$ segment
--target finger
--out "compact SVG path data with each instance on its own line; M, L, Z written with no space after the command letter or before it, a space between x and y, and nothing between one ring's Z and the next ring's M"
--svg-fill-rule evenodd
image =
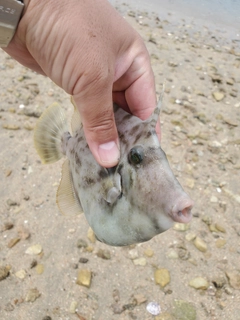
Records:
M131 113L135 115L144 120L150 116L154 109L156 105L155 83L154 78L153 72L151 68L147 53L144 53L137 56L129 68L114 84L113 88L114 92L125 91L125 97L126 103Z
M87 142L92 153L95 158L100 165L107 168L115 166L118 162L120 157L120 150L117 131L115 123L114 116L112 101L112 97L111 90L106 94L95 94L85 96L77 95L74 96L74 100L80 112L83 124L83 126Z

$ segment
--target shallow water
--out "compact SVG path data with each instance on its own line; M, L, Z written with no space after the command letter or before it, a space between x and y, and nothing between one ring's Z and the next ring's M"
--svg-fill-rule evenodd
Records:
M202 1L194 0L128 0L126 2L129 7L135 10L145 10L149 12L153 12L157 14L161 17L165 17L171 13L171 19L179 20L184 18L189 19L200 26L208 24L207 25L214 29L217 29L232 39L240 41L240 0L200 0ZM110 0L111 3L117 5L122 5L125 1L114 0Z

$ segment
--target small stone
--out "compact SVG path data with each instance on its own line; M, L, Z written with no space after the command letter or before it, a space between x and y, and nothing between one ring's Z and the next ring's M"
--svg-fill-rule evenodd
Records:
M229 77L226 81L227 84L230 85L234 85L234 81L235 83L234 79L230 78Z
M5 173L5 176L8 177L11 175L12 171L11 169L7 169Z
M194 179L188 178L186 180L186 186L190 188L191 189L193 189L195 185L195 183Z
M37 264L36 269L36 273L40 275L41 274L44 272L44 268L43 264Z
M77 305L78 304L77 301L72 301L69 308L69 312L72 314L75 314L76 313Z
M25 298L25 301L28 302L33 302L38 298L39 298L41 294L40 293L37 288L32 288L34 289L30 289L27 294Z
M212 94L216 101L218 101L218 102L224 99L225 96L223 92L216 91L212 93Z
M196 234L192 232L191 232L187 234L186 233L185 239L190 242L194 240L196 238Z
M139 258L133 260L134 265L145 266L147 262L145 258L143 257Z
M154 255L154 251L150 248L148 248L144 251L144 255L148 257L152 257Z
M29 122L27 121L26 121L23 126L24 128L25 129L29 131L33 130L35 126Z
M169 282L170 284L170 274L168 270L164 268L160 269L155 270L154 277L156 285L157 284L159 284L162 288L166 286Z
M82 239L79 239L77 242L77 247L80 248L86 248L88 245L86 241Z
M209 226L209 230L212 232L218 232L218 231L215 226L215 224L210 224Z
M196 310L194 306L190 303L186 301L182 300L175 300L174 303L174 309L173 314L177 320L196 320L197 316Z
M226 233L226 230L221 224L217 223L216 222L215 226L217 230L223 233Z
M8 277L9 275L9 268L6 266L0 266L0 281L1 281Z
M130 250L129 250L128 254L130 259L133 259L131 260L138 258L139 254L138 256L138 252L137 249L132 249Z
M44 316L42 320L51 320L53 319L49 316Z
M212 222L212 218L210 216L206 215L205 214L202 218L202 221L208 225L210 225Z
M209 285L208 281L201 277L197 277L193 279L189 282L189 286L190 286L196 289L201 289L205 290L207 289Z
M15 206L19 205L16 201L11 199L7 199L7 205L10 206Z
M9 302L5 305L4 309L5 311L10 312L14 310L14 306Z
M79 262L84 264L88 262L90 260L87 258L81 257L79 260Z
M225 280L224 276L217 276L213 278L212 281L212 282L217 289L221 289L226 283L226 278Z
M29 229L28 231L25 227L21 226L18 228L18 234L21 239L24 240L28 239L30 236L30 234Z
M168 253L167 252L167 257L170 259L178 259L179 258L178 254L174 249L170 249Z
M115 302L119 302L120 300L120 293L118 289L114 289L112 295Z
M14 226L15 225L11 222L8 222L4 223L4 225L2 229L2 231L4 231L12 229Z
M139 305L140 305L148 300L147 299L143 294L136 294L134 295L133 296L133 300L134 304Z
M226 239L217 239L215 243L217 248L221 248L225 246L226 242Z
M155 316L159 315L161 312L161 308L159 304L160 303L155 302L151 302L147 304L146 309L149 313Z
M107 260L111 259L111 255L109 250L106 249L102 250L104 249L99 249L97 253L97 256L103 259Z
M96 242L96 238L95 234L92 229L92 228L89 227L87 234L87 238L89 239L91 243L95 243Z
M3 124L3 128L9 130L19 130L20 128L20 126L15 124Z
M211 196L210 201L210 202L214 203L218 203L218 198L216 196Z
M173 227L173 229L177 231L181 231L184 232L188 230L190 225L188 224L179 223L175 223Z
M9 241L7 245L8 248L11 248L17 244L20 240L20 238L16 237L18 238L14 238Z
M20 279L24 279L25 278L27 273L26 272L23 268L22 270L17 271L15 274L16 277Z
M28 248L27 249L25 252L26 254L33 255L37 255L41 253L42 251L42 246L39 244L35 244L37 245L33 245Z
M240 272L236 270L231 270L233 271L227 271L226 274L229 281L229 285L230 284L232 288L239 290L240 290Z
M31 269L37 266L37 260L33 259L35 260L31 260L33 261L30 263L30 269Z
M176 320L176 318L172 315L169 313L165 312L160 315L155 317L154 320Z
M194 241L194 244L197 249L202 252L206 252L207 250L207 245L204 240L203 241L200 237L196 237Z
M90 270L86 269L82 269L78 271L78 274L76 283L79 285L81 285L89 288L91 284L91 279L92 275Z

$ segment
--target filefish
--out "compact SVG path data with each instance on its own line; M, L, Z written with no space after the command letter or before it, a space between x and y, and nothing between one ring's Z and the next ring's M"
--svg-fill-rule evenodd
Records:
M36 149L43 163L52 163L65 156L67 157L62 168L62 177L57 193L57 203L61 212L65 214L78 214L84 212L86 219L93 230L98 240L112 246L124 246L147 241L170 228L174 222L187 223L191 220L191 209L194 203L184 191L170 168L166 155L162 149L155 130L161 107L162 97L150 117L144 121L114 105L114 113L120 141L120 158L117 166L110 168L104 168L97 163L90 150L86 140L79 112L76 107L72 119L72 133L70 134L67 124L67 120L63 109L56 103L47 108L37 122L34 133L34 140Z

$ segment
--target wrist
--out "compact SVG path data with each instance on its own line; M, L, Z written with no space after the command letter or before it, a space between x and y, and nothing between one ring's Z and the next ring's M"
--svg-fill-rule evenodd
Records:
M0 47L7 47L10 42L12 39L15 33L23 11L24 5L23 1L19 0L0 0Z

